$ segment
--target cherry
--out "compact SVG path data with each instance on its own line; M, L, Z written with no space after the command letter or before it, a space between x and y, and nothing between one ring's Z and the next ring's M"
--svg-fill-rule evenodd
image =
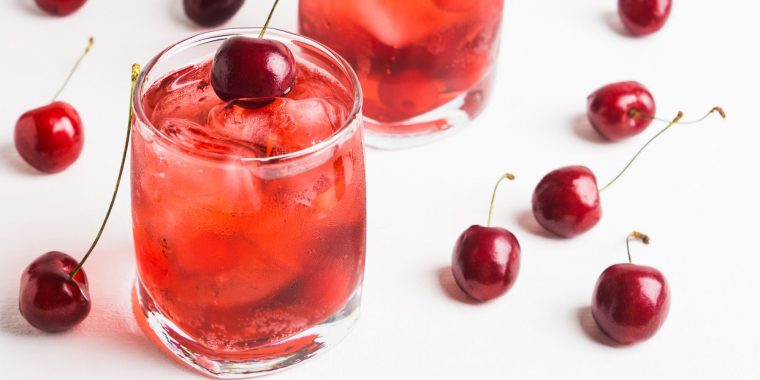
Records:
M532 202L533 213L539 224L549 231L560 236L568 238L584 233L594 227L600 219L602 214L596 178L589 168L582 166L568 166L550 172L540 181L534 192Z
M657 138L676 124L693 124L703 120L713 113L718 113L725 119L725 113L721 107L715 107L699 120L687 122L681 122L683 116L681 112L665 127L643 145L630 161L626 165L613 179L600 189L597 186L596 178L589 168L582 166L570 166L561 168L548 173L539 183L534 191L532 201L532 210L535 218L539 224L547 230L561 237L570 238L586 232L595 226L602 216L599 193L607 189L623 175L643 151Z
M631 81L610 84L598 89L588 97L587 115L591 124L603 137L613 141L619 140L642 133L651 124L652 118L640 116L645 115L652 117L655 115L656 107L654 99L650 92L641 83Z
M652 267L636 265L631 262L629 247L628 252L629 263L612 265L602 273L597 282L593 293L591 310L594 319L601 330L612 339L621 344L628 345L649 339L660 329L668 314L670 302L670 290L664 275L658 270ZM633 232L626 241L627 247L631 238L640 240L646 244L649 244L649 237L639 232Z
M211 27L220 25L232 18L244 4L244 0L183 0L183 4L184 10L187 16L196 23L202 26Z
M15 132L15 146L22 158L33 167L43 172L54 173L64 170L76 161L83 148L84 139L81 118L74 108L67 102L57 101L45 106L31 110L23 114L16 123Z
M75 109L68 103L56 100L66 86L84 57L90 50L95 41L90 37L87 47L75 64L68 76L50 104L26 112L18 120L15 126L14 140L17 151L24 160L38 170L48 173L55 173L64 170L76 161L80 155L83 148L84 138L81 118Z
M39 8L48 13L52 15L61 16L66 16L75 12L86 3L86 0L35 0L35 1Z
M237 36L227 39L217 51L212 64L211 77L211 84L217 95L223 100L228 101L244 99L242 103L254 107L268 104L276 97L282 97L288 94L294 85L296 69L295 59L289 48L281 42L263 38L274 11L279 0L276 0L265 25L257 38L253 38Z
M663 27L670 15L672 4L672 0L618 0L618 12L621 19L626 28L635 36L645 36L656 32Z
M502 228L490 226L496 192L500 183L505 179L514 180L514 175L506 174L499 179L493 191L487 226L473 225L461 234L454 247L452 258L452 271L457 284L470 297L481 302L485 302L496 298L504 294L513 287L519 272L521 250L519 242L511 232Z
M66 330L76 325L86 318L90 311L91 305L87 278L83 270L78 271L72 278L69 273L77 266L77 261L65 253L53 251L42 255L36 259L27 267L22 275L19 296L19 309L24 318L35 327L46 332L58 332Z
M21 277L19 293L19 309L21 314L32 326L47 332L58 332L70 329L85 319L91 310L91 302L87 277L82 267L96 246L104 230L113 208L118 191L124 168L133 118L132 109L132 95L140 69L139 65L132 65L132 83L130 91L130 113L128 124L127 134L115 188L106 215L94 240L81 262L64 253L55 251L44 254L33 261L25 270Z

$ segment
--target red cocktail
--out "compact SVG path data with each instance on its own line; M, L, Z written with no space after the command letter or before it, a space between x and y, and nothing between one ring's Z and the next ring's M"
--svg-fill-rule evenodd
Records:
M132 143L132 203L135 245L138 267L137 298L151 333L174 354L192 366L214 376L231 377L276 370L314 355L317 351L341 338L352 324L358 308L364 264L366 220L364 163L360 124L361 94L354 73L338 56L309 40L282 32L269 31L266 37L284 42L296 55L297 69L296 84L287 96L255 109L219 99L209 84L211 58L216 48L231 35L257 35L258 29L212 32L189 39L168 49L148 65L135 90L136 119Z
M490 92L498 48L503 6L503 0L300 0L300 33L318 40L334 49L350 62L359 77L364 93L364 113L367 117L366 123L368 144L384 148L404 147L426 142L457 126L465 124L478 115L483 108Z

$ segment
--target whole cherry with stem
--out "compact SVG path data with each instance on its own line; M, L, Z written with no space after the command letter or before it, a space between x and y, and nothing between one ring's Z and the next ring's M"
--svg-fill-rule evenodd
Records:
M211 27L220 25L232 18L244 4L245 0L183 0L183 7L186 14L192 21L199 25L207 27Z
M633 36L643 36L652 34L658 31L664 26L670 15L672 7L672 0L618 0L618 13L621 20L624 25Z
M647 340L656 334L666 319L670 304L670 289L665 277L660 271L652 267L633 264L630 251L630 240L635 239L649 245L650 237L640 232L635 231L626 238L626 244L628 256L628 263L612 265L601 274L596 284L593 294L591 308L593 317L596 323L603 332L617 343L627 345Z
M219 98L238 105L255 108L271 103L275 98L287 95L294 86L296 73L296 66L295 59L290 49L282 42L263 38L279 1L275 0L265 24L257 38L238 36L229 38L219 47L212 62L211 77L212 87Z
M625 81L608 84L598 89L587 97L587 118L596 131L605 138L611 141L618 141L641 133L650 125L653 120L662 120L655 117L656 113L656 104L651 92L641 83L633 81ZM711 112L723 112L719 107L715 107ZM681 121L680 124L690 124L698 121L686 122Z
M569 166L554 170L546 175L539 183L534 191L532 199L532 211L537 222L545 229L561 237L570 238L586 232L595 226L599 221L602 215L599 193L607 189L619 179L650 144L673 126L681 122L684 114L680 111L677 116L665 127L645 143L633 157L615 177L600 189L597 184L596 177L590 169L584 166ZM725 119L725 112L719 107L715 107L704 117L693 122L701 121L714 112L718 112Z
M35 0L38 7L44 11L52 15L59 16L66 16L71 14L75 12L85 4L87 0Z
M64 170L76 161L80 155L84 145L84 135L82 121L75 108L68 103L57 100L84 58L90 52L95 40L90 36L87 46L74 65L62 85L48 105L28 111L19 118L15 125L14 138L15 146L19 154L25 161L38 170L47 173L56 173Z
M112 211L123 173L127 155L133 115L132 110L132 96L137 78L140 72L140 66L135 64L132 68L132 79L130 93L130 109L127 132L119 170L112 197L105 216L96 236L90 247L79 263L70 255L57 251L49 252L38 257L25 269L20 280L19 301L19 309L21 314L30 324L39 329L48 332L59 332L69 329L83 321L90 312L91 304L88 281L83 266L95 248L101 237Z
M501 296L511 289L515 282L520 269L521 248L517 238L508 230L498 227L491 227L491 222L496 194L500 184L506 179L511 180L515 178L512 174L507 173L500 178L495 186L492 194L488 217L487 226L474 225L470 227L461 234L454 247L452 258L452 271L457 284L470 297L481 302L486 302Z

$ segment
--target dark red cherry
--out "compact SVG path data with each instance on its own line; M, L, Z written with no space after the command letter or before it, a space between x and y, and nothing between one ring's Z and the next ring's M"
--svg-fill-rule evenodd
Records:
M663 27L670 15L672 4L672 0L618 0L618 13L623 23L630 32L636 36L642 36L651 34L656 32Z
M586 166L569 166L552 171L541 180L535 189L532 200L532 211L539 224L549 231L557 235L568 238L579 235L591 229L598 223L602 214L597 183L595 176Z
M454 248L452 260L452 269L455 280L461 289L472 298L482 302L494 299L504 294L512 288L519 273L521 249L518 241L512 233L505 229L497 227L485 227L477 225L473 225L464 232L458 239Z
M267 99L271 101L273 97L282 97L288 94L294 85L296 69L295 59L290 49L282 42L266 39L236 36L228 39L221 45L214 58L212 66L211 79L212 86L218 96L225 101L240 99L257 98L261 100Z
M189 18L199 25L207 27L211 27L220 25L232 18L237 13L244 3L244 0L183 0L184 11Z
M666 279L660 271L651 267L626 263L611 266L602 273L597 282L592 299L592 315L597 324L604 333L618 343L628 345L649 339L657 332L665 320L669 311L670 293Z
M35 1L39 8L48 13L52 15L61 16L65 16L73 13L76 11L86 3L86 0L35 0Z
M48 332L60 332L71 328L84 320L91 310L91 304L86 274L81 268L71 279L69 274L77 265L77 261L67 254L55 251L46 253L33 261L25 270L21 278L19 296L19 308L22 315L30 324L39 329Z
M77 160L83 148L84 138L81 118L73 107L68 103L57 101L46 106L34 109L23 114L18 120L15 127L15 146L22 158L32 166L43 172L50 173L61 172Z
M641 83L631 81L610 84L598 89L588 97L587 116L593 127L604 137L613 141L619 140L642 133L651 123L656 111L656 107L654 99L650 92Z

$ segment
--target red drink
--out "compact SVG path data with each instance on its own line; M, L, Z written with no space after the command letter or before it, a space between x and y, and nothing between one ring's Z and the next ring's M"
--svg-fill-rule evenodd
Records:
M291 47L298 60L296 85L287 97L253 110L219 100L209 83L210 53L194 64L169 62L156 79L147 79L163 59L171 61L177 54L160 56L148 69L136 91L138 119L132 141L132 190L134 235L139 275L138 298L152 330L169 338L162 342L181 359L209 374L220 376L265 371L311 356L321 345L324 320L354 315L364 268L366 218L364 164L356 88L352 87L353 74L338 60L300 38L294 46L295 36L270 31ZM230 37L222 31L181 43L171 50L193 49L214 36ZM204 45L203 53L214 51ZM249 372L239 372L246 364ZM172 349L178 343L183 349Z
M461 124L465 124L482 110L489 94L497 52L504 0L300 0L300 32L324 43L334 49L350 62L359 77L364 93L364 112L367 117L368 143L384 148L401 147L427 141L434 134Z

